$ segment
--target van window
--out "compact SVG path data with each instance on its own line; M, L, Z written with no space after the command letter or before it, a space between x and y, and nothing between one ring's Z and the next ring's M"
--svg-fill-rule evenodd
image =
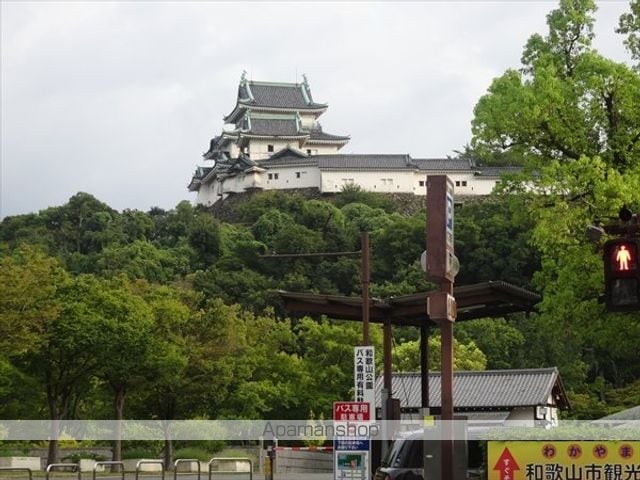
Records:
M382 462L384 466L395 468L423 468L423 440L418 440L414 441L408 440L398 440L393 443L393 445L384 461Z

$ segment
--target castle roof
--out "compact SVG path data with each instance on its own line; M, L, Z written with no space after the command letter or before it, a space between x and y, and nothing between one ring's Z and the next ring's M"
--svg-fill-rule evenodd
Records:
M413 161L419 170L432 171L470 171L474 169L469 160L460 158L432 158L430 159L413 159Z
M317 103L313 101L309 85L305 76L303 83L265 82L246 80L246 74L243 74L240 81L236 106L230 114L224 117L224 121L233 123L237 121L248 108L263 111L306 111L321 114L328 108L327 104Z
M360 170L404 170L408 168L415 168L409 155L403 154L327 154L317 156L319 169Z

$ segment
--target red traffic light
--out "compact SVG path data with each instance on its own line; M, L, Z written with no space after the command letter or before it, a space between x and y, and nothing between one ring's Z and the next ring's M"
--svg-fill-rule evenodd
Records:
M624 238L611 240L605 243L604 248L605 284L605 299L608 311L631 311L640 310L640 269L638 263L638 255L640 251L640 239L628 239Z
M609 241L605 245L605 265L609 271L613 273L634 275L638 270L638 242L634 240L617 239Z
M620 272L630 272L637 267L637 262L638 254L635 243L620 242L616 244L611 253L613 262L613 270Z

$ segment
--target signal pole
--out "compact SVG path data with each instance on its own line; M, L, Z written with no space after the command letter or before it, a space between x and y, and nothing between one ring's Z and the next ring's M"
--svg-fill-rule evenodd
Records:
M441 416L443 428L440 432L442 436L441 444L442 460L441 469L442 479L451 480L454 472L453 425L454 414L453 395L453 323L456 318L456 303L452 293L457 260L454 255L453 182L445 175L427 176L427 224L426 245L427 275L429 279L439 284L439 291L429 295L427 306L429 319L440 322L441 334Z

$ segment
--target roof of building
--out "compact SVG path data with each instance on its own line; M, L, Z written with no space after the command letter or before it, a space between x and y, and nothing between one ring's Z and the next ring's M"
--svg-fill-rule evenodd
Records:
M554 404L560 408L565 409L570 407L557 367L547 368L512 370L464 371L454 372L453 390L454 394L454 405L457 410L502 409L521 407L548 406L552 396ZM392 378L392 396L399 399L401 408L419 408L421 404L421 375L417 373L393 373ZM438 409L441 405L441 372L429 372L429 406ZM378 378L376 384L376 405L380 404L382 378Z
M275 158L272 157L268 159L259 162L260 166L264 168L283 167L296 167L300 166L317 167L318 163L318 156L310 157L301 157L293 155L287 156L282 156Z
M302 111L325 111L328 104L317 103L313 101L309 85L305 76L303 83L267 82L248 80L243 72L238 89L238 96L236 105L231 113L224 117L225 121L236 121L241 113L248 108Z
M454 291L457 307L457 322L517 312L532 311L541 300L541 296L535 293L503 281L491 281L471 285L455 286ZM362 321L362 298L333 295L279 291L279 295L287 311L309 314L327 314L330 318ZM370 321L374 323L382 323L387 320L399 325L422 326L429 318L425 307L429 292L421 292L408 295L397 296L384 299L371 298Z
M469 171L474 170L474 168L470 161L466 159L454 158L432 158L430 159L413 159L413 162L419 170L434 171Z
M267 82L256 82L250 81L247 85L253 95L253 100L251 104L268 107L302 109L324 107L325 105L315 103L304 97L306 93L308 98L308 92L304 92L305 85L296 83L281 83L279 84Z
M416 168L411 164L411 156L404 154L327 154L317 156L319 169L361 170L404 170L408 167Z
M310 142L317 141L327 142L336 141L347 142L350 138L350 136L343 136L331 134L324 132L319 125L318 128L314 128L310 130Z
M250 124L250 129L246 133L263 136L297 136L306 135L306 132L300 132L296 118L284 119L272 119L252 118Z
M517 173L522 171L522 167L516 166L479 166L474 168L476 175L480 176L491 177L499 177L504 174L513 173Z

